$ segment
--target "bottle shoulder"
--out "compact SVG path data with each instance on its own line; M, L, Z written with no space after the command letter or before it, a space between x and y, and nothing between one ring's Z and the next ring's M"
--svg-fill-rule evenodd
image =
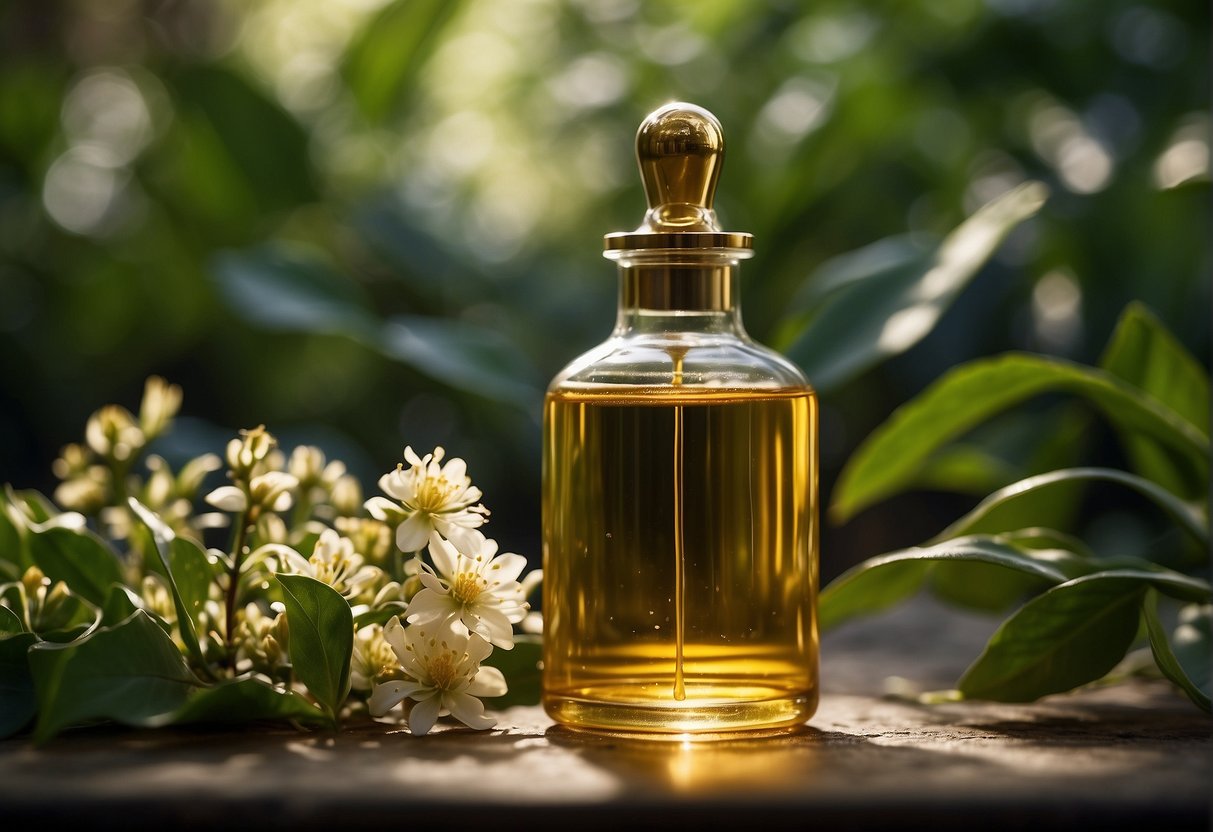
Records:
M683 387L731 389L788 390L811 390L811 385L801 370L783 355L751 340L730 335L674 332L612 337L570 362L551 382L549 391L607 385L654 388L676 383Z

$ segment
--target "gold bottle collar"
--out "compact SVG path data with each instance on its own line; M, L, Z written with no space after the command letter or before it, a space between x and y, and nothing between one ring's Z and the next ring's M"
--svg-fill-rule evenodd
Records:
M614 259L626 259L626 252L663 250L682 251L689 249L727 251L738 258L747 257L752 246L752 234L741 232L728 232L721 229L713 205L716 187L724 157L724 138L720 123L710 112L693 104L675 102L654 110L641 124L636 135L636 153L648 205L644 221L635 231L606 234L604 240L605 256Z

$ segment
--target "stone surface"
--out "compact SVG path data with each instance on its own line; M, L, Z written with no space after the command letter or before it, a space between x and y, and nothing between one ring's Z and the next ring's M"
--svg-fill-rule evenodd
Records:
M819 713L806 728L783 736L710 742L646 741L574 732L556 726L536 707L513 708L500 714L500 730L481 734L453 727L416 739L398 726L378 722L351 726L338 735L300 733L276 725L243 731L87 729L69 733L41 748L20 739L0 743L0 814L9 830L60 820L87 820L90 827L289 828L386 824L412 829L533 826L706 828L1091 829L1121 828L1208 829L1210 820L1210 721L1162 682L1136 682L1057 696L1032 704L954 703L927 706L884 691L947 687L976 654L995 623L919 602L832 633L823 646L825 693Z

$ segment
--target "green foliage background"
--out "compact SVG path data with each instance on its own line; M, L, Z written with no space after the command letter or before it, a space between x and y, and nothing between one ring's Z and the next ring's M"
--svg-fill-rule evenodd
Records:
M864 269L907 263L987 201L1025 179L1045 181L1052 195L1040 212L1017 228L926 338L902 356L823 385L823 486L827 499L844 459L893 409L958 362L1021 348L1093 363L1127 303L1139 299L1197 356L1209 355L1208 5L1174 0L952 0L927 3L410 0L187 0L183 1L5 3L0 15L0 480L51 490L49 462L102 402L135 403L146 375L158 372L186 389L185 415L161 452L173 462L218 446L236 428L268 423L287 445L307 440L346 460L367 484L410 443L424 449L440 442L467 460L488 496L502 546L538 557L539 401L548 377L610 330L615 290L613 268L599 257L602 233L635 227L644 207L630 151L636 123L667 99L693 100L719 115L730 145L718 205L727 226L755 232L758 257L744 268L746 324L758 339L789 348L797 343L803 299L859 249ZM996 486L1075 462L1116 463L1111 433L1047 399L991 424L919 479L931 491L898 497L823 537L825 579L865 556L925 540ZM1149 519L1119 511L1114 499L1087 510L1089 530L1127 549L1154 533ZM859 328L868 305L852 303L837 332Z

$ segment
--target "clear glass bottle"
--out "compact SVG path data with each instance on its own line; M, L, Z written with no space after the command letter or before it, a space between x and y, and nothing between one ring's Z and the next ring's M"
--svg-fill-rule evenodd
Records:
M752 341L744 331L738 304L738 263L751 255L751 235L720 230L712 205L725 147L719 121L698 106L675 102L650 114L637 133L637 155L650 209L637 231L606 235L605 255L620 266L620 303L616 327L607 341L569 364L551 383L545 402L543 483L544 583L544 707L556 721L571 727L627 732L708 733L789 727L809 719L818 697L817 406L814 393L800 370L780 355Z

